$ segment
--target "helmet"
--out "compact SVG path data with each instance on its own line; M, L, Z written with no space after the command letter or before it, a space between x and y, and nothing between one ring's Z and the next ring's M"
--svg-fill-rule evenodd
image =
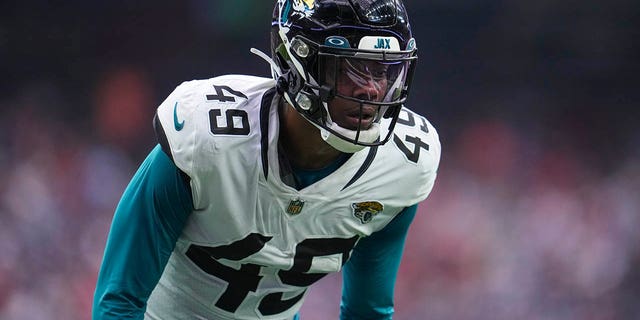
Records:
M400 0L278 0L274 9L271 34L272 69L279 93L307 120L319 129L323 139L335 148L343 152L354 153L366 147L384 144L389 140L408 94L417 55L417 51L405 8ZM342 105L345 110L333 111L331 105Z

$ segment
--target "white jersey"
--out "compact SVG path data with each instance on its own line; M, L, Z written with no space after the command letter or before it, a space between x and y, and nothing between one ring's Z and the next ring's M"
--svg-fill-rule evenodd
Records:
M426 198L434 183L440 155L440 145L436 131L426 119L404 108L391 140L383 146L368 148L354 154L335 171L319 181L299 191L283 182L278 153L279 118L277 97L272 79L235 75L210 79L186 82L179 86L158 108L157 119L166 137L165 146L170 148L173 162L190 177L194 210L190 216L157 286L149 299L146 318L154 319L292 319L301 306L307 287L327 273L339 271L348 258L357 241L385 227L401 210Z

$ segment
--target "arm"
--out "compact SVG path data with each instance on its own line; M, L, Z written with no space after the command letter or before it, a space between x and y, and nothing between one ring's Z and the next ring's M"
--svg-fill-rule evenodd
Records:
M148 298L158 281L181 233L189 214L193 210L190 189L182 174L160 147L156 146L141 165L126 189L115 212L104 255L94 295L92 316L94 320L111 319L142 319Z
M352 319L391 319L394 311L393 306L393 296L396 277L402 256L407 231L416 213L417 204L406 208L383 229L361 240L354 249L351 257L345 265L343 272L343 285L340 320Z

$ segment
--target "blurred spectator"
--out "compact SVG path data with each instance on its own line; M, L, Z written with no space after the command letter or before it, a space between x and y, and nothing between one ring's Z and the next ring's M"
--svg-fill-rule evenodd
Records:
M140 145L149 143L153 134L150 124L149 114L151 114L153 109L152 90L148 80L143 72L131 67L121 67L107 70L96 86L94 116L94 123L97 130L97 140L129 154L134 154Z

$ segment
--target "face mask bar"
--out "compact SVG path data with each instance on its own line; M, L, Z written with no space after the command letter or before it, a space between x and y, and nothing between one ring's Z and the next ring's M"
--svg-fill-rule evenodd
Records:
M324 71L319 79L323 89L331 92L323 102L328 103L345 103L358 106L359 111L357 128L349 128L356 132L354 144L369 146L385 144L390 138L398 118L400 110L406 101L416 59L415 51L389 52L382 51L345 49L336 50L335 48L321 46L318 55L318 71ZM384 137L374 142L368 142L360 141L361 132L368 129L373 125L379 125L383 118L391 119ZM349 139L342 134L331 128L326 128L329 132L343 139ZM365 116L370 119L372 109L376 111L372 121L365 121ZM367 95L368 92L376 92L375 96ZM362 126L368 122L367 127Z
M323 82L333 87L336 97L340 97L346 100L372 105L381 106L396 105L404 103L406 99L406 94L403 94L407 89L405 85L409 71L410 61L403 61L383 62L375 60L365 60L354 58L340 58L335 64L333 71L328 72Z

